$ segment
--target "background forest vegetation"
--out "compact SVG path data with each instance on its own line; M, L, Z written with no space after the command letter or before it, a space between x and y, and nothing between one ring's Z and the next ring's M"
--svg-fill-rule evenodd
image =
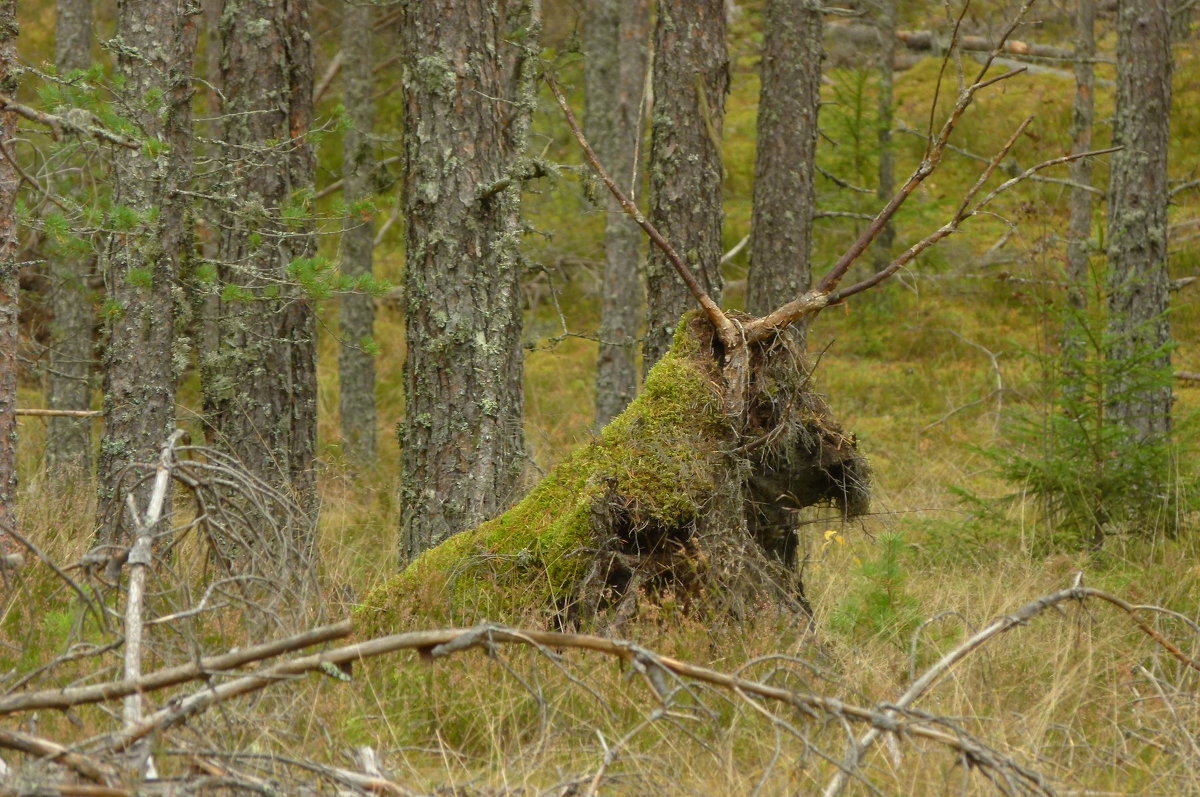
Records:
M1068 210L1065 166L1025 182L883 286L823 312L807 333L819 390L872 465L872 511L849 521L830 508L805 510L799 519L805 593L815 612L813 628L768 610L741 623L697 619L668 598L620 632L657 653L793 690L885 709L926 668L992 620L1044 595L1079 584L1170 611L1145 620L1181 654L1175 657L1122 613L1103 603L1069 602L990 641L921 700L919 709L1045 778L1045 792L1068 794L1200 794L1200 491L1196 441L1200 378L1200 268L1200 48L1187 27L1175 45L1169 171L1176 192L1169 210L1172 356L1175 384L1172 516L1148 527L1119 528L1096 547L1062 523L1045 496L1104 469L1053 431L1063 398L1059 334L1068 315L1064 278ZM816 793L834 777L854 729L841 717L811 714L691 682L664 690L643 670L576 651L504 648L428 664L406 652L355 666L350 683L314 674L158 733L150 741L159 772L213 793L697 794ZM397 571L401 541L399 421L404 417L404 240L399 215L403 112L393 30L375 35L374 198L360 209L376 220L374 334L361 344L374 355L377 456L366 465L346 453L339 417L339 305L345 288L320 273L306 285L318 304L317 482L320 498L317 595L275 626L233 601L206 615L157 627L156 665L175 664L347 616ZM595 382L604 258L604 204L549 90L542 86L529 133L530 153L560 168L526 185L523 198L524 431L530 458L526 488L595 438ZM5 715L3 699L22 690L119 678L119 652L97 652L109 639L57 573L37 562L16 573L0 572L0 727L73 742L80 753L101 745L116 721L100 707ZM943 224L1021 119L1035 120L1000 168L1006 177L1071 150L1072 64L1051 61L983 93L962 119L941 167L894 218L896 250ZM812 263L822 270L846 249L877 209L879 79L875 53L835 35L856 20L828 16L817 161L819 172ZM91 477L63 483L45 470L46 419L23 416L19 425L17 514L22 534L75 578L95 531L97 485ZM723 248L732 253L750 232L764 0L730 3L730 84L723 135ZM1004 781L1003 769L923 740L891 738L869 751L846 790L852 794L1038 793L1039 786ZM28 191L22 201L20 407L45 408L45 347L50 325L43 245L53 234ZM348 111L336 76L315 105L316 199L310 208L319 254L335 260L347 205L328 186L341 178ZM933 99L956 81L940 57L908 58L895 77L893 126L898 175L906 175L921 159ZM543 0L542 48L576 108L585 105L579 45L583 0ZM54 61L54 3L20 3L21 102L39 103L38 73ZM1114 16L1102 7L1098 36L1095 149L1108 147L1114 102ZM545 612L486 618L430 592L428 612L392 618L397 632L494 620L545 628ZM1016 38L1070 48L1074 3L1038 4ZM314 6L311 18L318 84L340 52L342 5ZM4 751L0 794L22 794L64 779L63 770L32 755L23 769ZM1099 204L1091 240L1093 361L1103 354L1104 208ZM200 368L187 368L178 393L178 422L197 442L204 439ZM941 4L900 2L900 29L948 31ZM724 262L724 307L743 309L749 249ZM980 1L964 17L970 31L993 35L1012 8ZM172 573L184 583L203 584L209 564L189 539ZM37 164L50 138L30 129L17 150ZM96 39L105 41L114 7L98 2ZM91 84L106 96L112 67L105 59ZM1093 184L1108 183L1108 157L1098 157ZM199 93L192 109L202 125L207 105ZM849 5L869 18L876 8L865 1ZM387 784L347 780L347 770ZM119 594L92 597L118 607Z

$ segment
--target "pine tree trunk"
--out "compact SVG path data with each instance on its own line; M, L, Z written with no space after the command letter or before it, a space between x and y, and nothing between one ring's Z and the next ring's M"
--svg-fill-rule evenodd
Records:
M76 254L56 253L50 255L48 268L52 286L51 301L52 324L47 377L47 406L52 409L84 410L90 408L94 317L88 281L93 265L92 258ZM91 421L87 419L58 417L47 420L46 471L51 479L90 473L92 457ZM91 0L58 0L56 5L55 64L60 76L91 66L92 27ZM77 186L64 180L60 190L73 191Z
M1113 155L1108 195L1109 323L1109 360L1125 365L1109 386L1108 419L1124 426L1130 434L1126 444L1142 450L1135 456L1140 462L1153 455L1159 459L1143 469L1147 482L1143 488L1147 503L1162 506L1169 468L1167 444L1170 438L1172 393L1169 350L1167 247L1167 163L1171 94L1171 59L1167 0L1122 1L1118 10L1117 93L1113 143L1124 148ZM1131 450L1117 456L1133 456Z
M1091 231L1093 201L1092 192L1086 189L1092 185L1092 158L1080 158L1070 164L1069 178L1080 187L1071 188L1067 251L1068 301L1076 315L1087 308L1086 288L1089 275L1089 242ZM1081 153L1092 149L1094 106L1094 72L1092 60L1095 56L1095 0L1078 0L1074 67L1076 82L1072 122L1072 153ZM1068 337L1074 337L1073 333L1068 332Z
M309 516L308 528L294 529L299 555L309 555L315 535L316 350L314 310L300 282L314 251L307 197L313 186L314 158L307 139L312 117L313 64L307 0L253 0L235 4L227 1L221 20L225 128L224 139L231 177L223 193L237 198L222 217L218 253L223 290L219 310L219 341L216 351L203 353L204 389L212 444L232 452L252 473L289 493Z
M524 152L534 98L533 81L539 45L540 9L536 0L455 0L451 2L405 4L401 19L401 49L404 54L406 272L406 414L402 426L402 555L406 560L453 534L491 517L515 500L524 463L520 277L520 192L528 166Z
M758 138L753 193L753 213L750 266L747 281L747 310L755 316L767 314L782 302L802 295L811 285L810 256L815 195L815 153L818 131L817 120L820 97L823 22L821 5L813 0L768 0L763 21L764 35L758 115ZM804 330L798 325L794 328L802 340Z
M343 4L342 35L344 102L351 123L343 139L343 195L349 211L342 236L341 271L349 277L371 276L374 244L374 223L370 212L361 207L372 196L373 150L371 142L374 114L372 67L373 6L360 0L348 0ZM375 361L370 349L374 323L374 299L366 293L351 293L342 297L340 312L341 345L339 349L340 414L343 445L347 459L353 463L370 464L376 457Z
M638 155L642 136L642 109L648 46L650 0L589 0L584 30L586 58L584 63L587 100L586 130L589 140L614 180L630 195L637 194ZM601 308L600 342L596 384L596 425L598 429L622 411L637 393L636 344L642 298L638 275L643 234L608 193L603 192L606 211L604 284Z
M187 207L177 190L186 186L191 174L191 73L197 35L186 0L120 0L117 13L117 35L126 46L119 50L117 70L124 82L122 94L135 123L152 144L134 149L116 148L113 153L114 205L129 210L129 217L120 222L130 228L111 234L106 250L108 291L107 346L104 355L104 427L99 464L99 513L104 535L111 535L123 507L113 504L122 470L132 462L152 462L175 426L177 287L181 264L191 243Z
M719 304L722 285L719 263L722 254L721 145L725 100L729 85L725 8L722 0L659 0L655 39L651 157L651 222L686 260L705 291ZM648 321L643 350L643 364L646 371L667 352L681 314L692 307L692 299L662 252L652 249L647 264Z
M20 562L20 551L9 533L16 530L15 500L17 483L16 464L17 429L15 413L17 396L18 301L19 287L17 258L18 252L17 222L15 208L20 179L15 167L8 158L0 158L0 570ZM0 0L0 90L9 96L16 96L18 65L16 47L17 28L15 0ZM8 153L13 151L11 144L17 134L16 115L12 113L0 113L0 137ZM0 572L0 583L7 582L6 577Z

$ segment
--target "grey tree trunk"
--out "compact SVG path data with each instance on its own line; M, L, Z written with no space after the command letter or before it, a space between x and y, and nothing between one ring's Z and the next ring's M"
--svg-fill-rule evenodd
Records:
M1087 307L1087 287L1089 274L1089 241L1091 233L1093 204L1092 193L1085 188L1092 185L1092 158L1080 158L1070 164L1069 179L1080 187L1071 188L1069 206L1070 214L1068 231L1067 260L1068 301L1076 315ZM1075 71L1076 89L1073 105L1072 130L1072 153L1081 153L1092 149L1094 106L1094 77L1093 60L1095 56L1095 0L1078 0L1076 15ZM1069 330L1068 338L1076 336ZM1068 339L1068 347L1073 343Z
M15 504L17 481L16 462L17 428L15 412L17 397L18 296L19 292L17 223L15 207L21 179L15 167L6 156L0 159L0 571L6 567L20 562L20 552L10 534L16 530ZM0 90L9 96L16 96L18 65L16 48L17 28L15 0L1 0L0 5ZM5 143L5 152L13 152L12 143L17 134L16 114L3 112L0 116L0 139ZM0 583L7 578L0 572Z
M191 170L191 72L196 43L196 29L188 0L120 0L117 9L117 36L125 46L118 50L117 71L124 81L123 98L136 125L150 144L135 149L117 148L113 152L114 205L129 209L128 229L112 233L106 247L106 276L108 301L113 310L106 318L107 346L104 355L104 427L99 462L99 511L103 537L111 534L122 507L111 505L121 471L133 461L151 462L175 426L177 286L181 263L190 245L187 205L178 192L189 182Z
M705 291L719 304L722 285L720 270L723 212L721 200L722 172L721 145L725 100L729 85L725 6L722 0L659 0L654 53L652 136L650 161L651 221L688 263ZM667 352L682 313L694 305L685 287L663 254L652 248L646 265L648 317L642 360L647 371Z
M1108 418L1127 427L1132 438L1128 444L1157 452L1160 462L1150 464L1144 471L1152 482L1143 487L1148 500L1162 499L1167 478L1172 396L1169 350L1167 248L1167 162L1171 97L1171 63L1168 0L1122 0L1118 9L1117 90L1113 143L1125 148L1113 155L1108 193L1109 327L1110 360L1127 365L1109 386Z
M343 4L342 35L344 102L351 123L343 138L343 194L348 210L341 242L341 271L348 276L371 275L374 244L374 224L371 212L362 207L372 194L374 160L371 139L374 118L372 56L372 37L374 26L374 6L361 0L348 0ZM376 459L375 361L370 349L374 322L374 300L369 294L360 292L342 296L340 311L341 345L339 349L340 411L343 446L348 461L368 465Z
M47 377L47 406L52 409L82 410L90 408L94 317L88 281L93 265L92 258L76 254L56 253L50 256L48 268L52 286L51 301L52 324ZM57 417L48 419L46 445L46 470L51 479L90 474L92 458L91 423L88 419ZM58 0L56 5L55 62L58 73L64 75L91 67L92 9L90 0ZM62 185L59 190L72 191L74 185Z
M649 45L650 0L589 0L584 28L586 101L585 127L589 140L612 177L630 195L637 195L638 158L642 136L642 109ZM601 428L624 409L637 393L636 343L642 304L639 270L643 234L606 191L603 202L606 210L604 284L601 305L600 341L596 383L596 429Z
M747 310L755 316L765 315L783 303L804 293L811 285L810 253L815 202L815 161L820 93L823 18L820 3L815 0L768 0L763 21L764 37L761 71L761 86L757 120L758 136L753 192L753 211L750 268L747 279ZM797 337L803 339L803 328L796 324Z
M311 301L302 286L314 252L307 198L313 186L314 158L306 136L311 128L313 83L308 0L227 0L221 20L224 141L231 176L224 192L238 198L236 205L226 206L217 247L222 293L219 311L217 349L202 356L205 398L212 444L232 452L252 473L291 494L308 516L307 527L294 529L298 555L310 556L315 538L316 489L314 467L316 432L316 375L315 318Z
M400 24L404 68L406 273L406 412L402 427L402 557L409 559L451 535L496 514L515 500L524 463L520 279L520 198L522 179L531 173L524 153L534 99L533 82L539 47L540 9L536 0L457 0L439 3L407 3Z
M56 5L55 40L55 64L59 74L64 76L73 70L82 70L90 67L93 35L93 16L91 0L57 0Z
M895 156L892 134L894 111L894 82L897 45L897 0L880 0L880 16L878 25L880 38L879 68L880 76L878 103L878 134L877 139L879 151L877 197L882 206L888 202L895 192ZM891 260L891 251L895 238L895 228L890 219L881 231L874 244L874 262L877 271L885 267Z

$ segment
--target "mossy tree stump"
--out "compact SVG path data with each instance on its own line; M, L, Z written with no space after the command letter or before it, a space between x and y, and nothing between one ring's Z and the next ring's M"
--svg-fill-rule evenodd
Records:
M371 630L392 630L411 617L460 623L540 612L551 622L574 627L611 629L634 617L645 600L700 614L721 613L737 618L765 609L810 614L798 569L794 511L820 503L836 504L847 517L867 511L868 465L812 388L807 363L785 334L752 347L742 401L730 402L720 364L722 351L711 325L699 312L684 317L669 354L649 373L642 394L591 443L555 468L524 500L500 516L453 537L414 560L405 570L366 598L360 619ZM733 403L745 409L732 417L725 409Z

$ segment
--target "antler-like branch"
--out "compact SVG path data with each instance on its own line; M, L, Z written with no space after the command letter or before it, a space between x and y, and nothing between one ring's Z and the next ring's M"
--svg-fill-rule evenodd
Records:
M765 339L806 316L817 313L830 303L830 297L849 269L877 237L891 219L926 178L936 170L946 149L950 136L979 91L1022 73L1026 69L1018 68L992 78L985 77L995 59L1002 51L1006 42L1034 1L1027 0L986 58L973 82L961 90L954 107L936 137L932 138L921 162L893 197L811 292L778 308L767 316L744 325L744 333L747 343ZM870 285L861 283L854 288L863 290L885 280L899 268L901 264L894 268L890 265L874 277ZM915 252L906 262L933 243L954 231L949 230ZM990 164L981 180L986 180L996 166ZM843 291L840 295L843 299L849 292ZM969 203L973 193L965 201Z
M552 76L546 76L546 81L565 117L568 125L592 169L618 202L626 214L643 229L655 245L662 250L693 296L702 308L723 342L729 347L734 347L739 338L734 324L707 294L674 248L642 214L635 204L621 190L610 177L587 140L557 81Z

